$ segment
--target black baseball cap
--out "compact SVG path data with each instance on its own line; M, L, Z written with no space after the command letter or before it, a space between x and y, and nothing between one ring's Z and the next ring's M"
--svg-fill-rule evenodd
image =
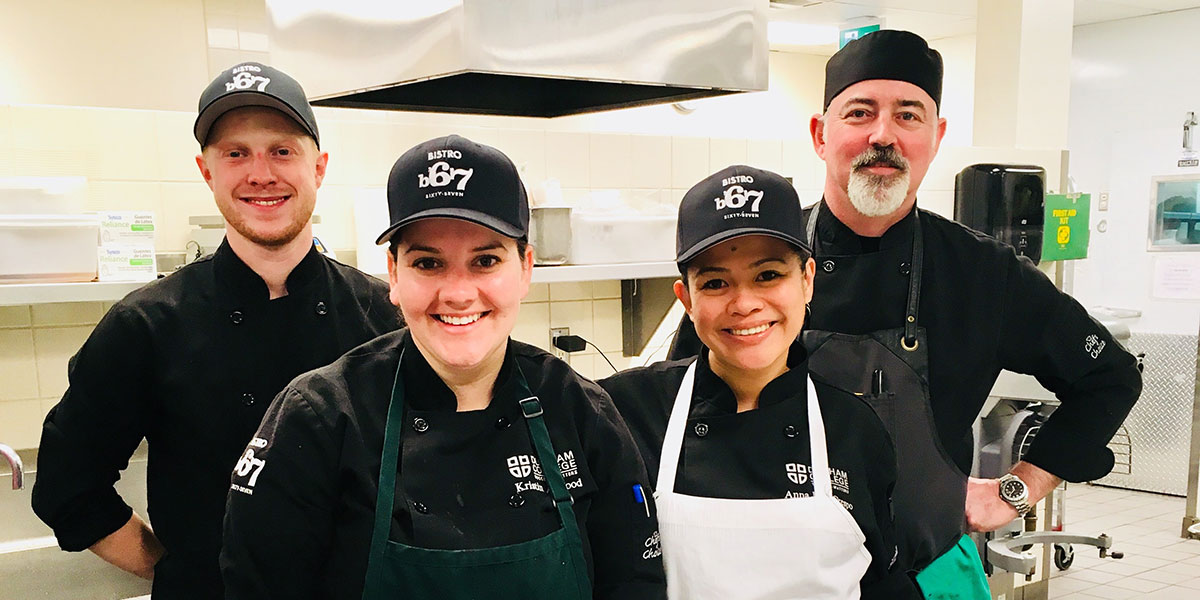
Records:
M791 183L778 174L744 165L734 165L714 173L692 187L685 195L680 205L677 227L677 264L681 267L706 250L726 240L744 235L759 234L781 239L809 254L811 250L806 242L799 198Z
M387 194L391 225L378 236L376 244L387 243L393 234L406 225L418 220L437 217L461 219L484 226L513 239L527 239L529 224L529 208L526 190L512 161L498 149L455 135L450 135L421 143L402 154L393 166L388 179Z
M319 135L315 117L301 85L290 76L272 67L255 62L243 62L224 71L211 82L201 95L198 106L198 114L194 127L194 135L201 146L205 146L211 127L221 116L232 109L249 106L262 106L279 110L294 120L310 135L319 148Z
M943 80L943 61L939 52L929 47L926 41L917 34L901 30L881 30L866 35L848 43L829 59L826 65L823 109L828 109L832 99L850 86L861 81L881 79L906 81L920 87L940 106Z

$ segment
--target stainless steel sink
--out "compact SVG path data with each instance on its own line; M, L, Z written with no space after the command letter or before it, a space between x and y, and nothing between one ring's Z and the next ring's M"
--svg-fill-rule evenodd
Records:
M11 480L6 467L0 478L0 600L118 600L150 594L150 583L110 565L89 552L68 553L59 549L50 530L33 513L31 507L31 492L36 480L36 450L24 450L19 452L25 466L25 487L21 490L10 490ZM135 455L116 487L124 499L143 517L147 514L145 483L146 462L145 449L141 448Z

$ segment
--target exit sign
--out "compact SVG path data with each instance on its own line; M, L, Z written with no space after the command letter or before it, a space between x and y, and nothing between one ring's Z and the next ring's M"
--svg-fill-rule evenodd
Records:
M841 30L839 37L839 49L843 47L850 42L866 35L881 30L881 24L872 24L854 28Z

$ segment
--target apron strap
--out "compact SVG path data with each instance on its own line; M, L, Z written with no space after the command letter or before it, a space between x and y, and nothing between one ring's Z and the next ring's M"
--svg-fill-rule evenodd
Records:
M910 263L909 286L906 304L904 326L904 334L901 340L902 347L908 351L915 351L920 344L917 337L918 325L917 319L920 297L920 289L923 261L923 241L920 211L914 207L914 216L912 254ZM806 237L815 258L817 251L817 219L822 206L825 202L823 198L813 205L805 224Z
M405 351L402 346L393 385L387 417L383 447L381 453L381 461L373 530L367 572L365 581L368 588L382 581L384 565L382 559L391 530L391 524L394 508L395 485L398 471L399 451L404 409L404 389L401 371Z
M914 214L912 254L909 278L909 286L904 327L904 336L901 341L902 348L910 352L916 350L919 343L917 337L917 316L918 312L923 260L923 238L921 230L921 219L920 212L914 207Z
M673 494L686 424L690 411L695 379L696 363L703 358L699 357L688 366L671 411L663 444L657 481L655 489L655 494ZM810 447L811 476L815 495L832 497L831 477L828 461L828 448L823 419L814 385L810 376L806 376L806 400Z
M701 354L689 365L675 399L666 430L660 458L660 465L655 490L656 494L673 494L678 465L682 447L683 435L690 409L695 378L696 364L705 355Z
M828 449L823 419L814 385L810 376L806 376L806 398L810 448L811 477L813 482L814 496L832 497L831 475L828 460Z

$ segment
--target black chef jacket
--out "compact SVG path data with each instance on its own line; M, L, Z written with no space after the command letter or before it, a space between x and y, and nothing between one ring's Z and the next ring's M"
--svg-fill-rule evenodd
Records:
M532 392L540 398L560 471L572 496L596 598L665 599L665 579L657 543L657 520L635 501L633 484L646 485L645 469L627 429L603 390L545 351L511 340L488 408L457 413L457 401L403 330L373 339L332 364L296 379L277 397L245 454L262 466L234 476L227 511L221 565L229 599L361 598L372 532L383 439L390 396L402 346L404 351L405 413L391 539L420 548L447 549L491 547L536 539L561 527L544 482L515 392L514 365L519 365Z
M675 483L677 493L703 497L745 499L768 499L809 496L814 492L810 476L811 457L807 413L807 353L797 342L788 354L789 369L761 390L758 409L739 413L732 389L708 367L708 348L703 348L697 365L692 400ZM909 573L892 569L896 548L890 498L896 479L896 458L891 438L869 405L858 397L813 378L824 423L834 496L848 509L866 538L865 545L873 559L860 584L863 599L922 598ZM610 395L630 429L647 466L651 480L656 482L667 424L677 394L692 358L626 370L598 382Z
M212 254L129 294L106 314L69 364L69 389L45 418L32 508L53 530L63 550L82 551L127 523L132 511L112 487L143 437L150 444L147 480L150 523L167 552L155 569L154 598L217 598L222 597L218 557L229 474L273 398L296 374L327 364L355 345L400 326L398 311L389 301L387 284L311 250L287 276L288 295L271 301L266 283L224 243Z
M1141 377L1134 358L1074 299L1061 291L1026 257L1018 257L1012 247L933 213L916 209L878 238L858 236L826 209L817 218L817 268L809 327L854 334L902 326L907 295L914 219L920 216L924 250L918 323L926 329L929 342L930 402L937 430L944 447L964 473L970 473L973 456L972 426L1001 370L1032 375L1061 401L1023 459L1065 480L1076 482L1097 479L1109 473L1115 460L1107 445L1141 393ZM885 251L896 252L895 266L880 272L843 272L842 260L847 257ZM699 346L689 322L672 352L673 357L694 354Z

